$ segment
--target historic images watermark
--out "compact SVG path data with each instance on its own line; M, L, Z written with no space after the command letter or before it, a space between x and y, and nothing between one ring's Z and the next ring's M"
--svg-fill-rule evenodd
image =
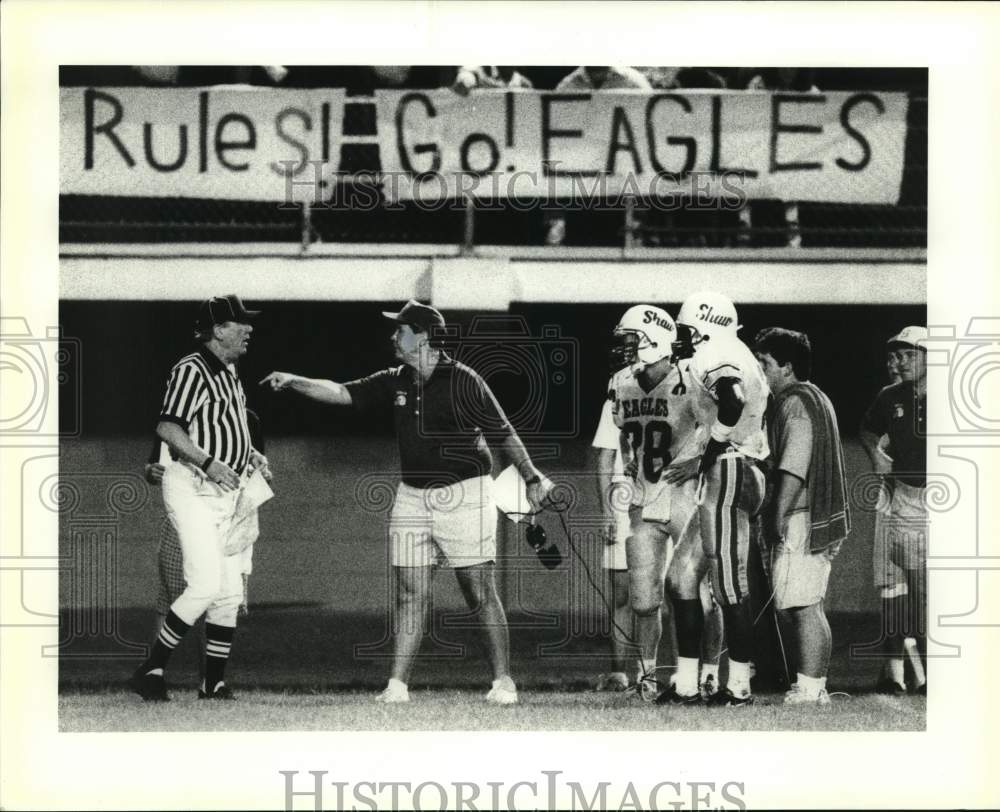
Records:
M434 781L351 781L331 779L329 770L278 770L283 780L284 810L293 810L411 808L416 810L543 809L598 810L627 808L636 810L691 809L745 810L746 783L739 781L687 781L666 780L637 786L631 781L623 785L604 780L577 781L565 779L561 770L542 770L538 776L516 782Z

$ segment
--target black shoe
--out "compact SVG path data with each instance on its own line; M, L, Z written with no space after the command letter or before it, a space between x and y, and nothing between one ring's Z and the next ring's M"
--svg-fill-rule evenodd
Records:
M896 682L891 677L882 676L875 687L875 693L890 696L904 696L906 693L906 687Z
M221 700L235 701L236 697L228 686L223 683L217 686L215 690L211 693L206 692L205 690L199 689L198 694L198 699Z
M159 674L147 673L144 667L140 667L128 681L129 688L140 696L144 701L163 702L171 701L166 689L164 677Z
M705 703L700 692L697 692L691 695L683 695L678 693L673 685L672 685L657 697L656 704L661 705L684 706L690 707L701 706Z
M921 696L926 697L927 693L927 686L926 681L914 689L914 693Z
M754 696L751 692L745 696L735 696L727 687L717 692L710 698L706 704L711 707L732 707L749 706L754 704Z

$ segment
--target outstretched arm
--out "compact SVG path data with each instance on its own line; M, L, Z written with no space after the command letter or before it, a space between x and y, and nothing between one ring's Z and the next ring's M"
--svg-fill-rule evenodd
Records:
M290 373L274 371L260 381L260 385L269 385L272 391L278 392L289 389L316 401L333 405L348 406L352 404L352 397L348 388L342 384L328 380L307 378Z

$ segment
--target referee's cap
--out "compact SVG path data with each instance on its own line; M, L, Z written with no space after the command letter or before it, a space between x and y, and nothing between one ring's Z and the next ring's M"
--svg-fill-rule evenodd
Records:
M890 338L887 342L887 347L892 348L896 346L901 346L914 349L927 349L923 342L927 341L929 334L927 328L922 326L906 326L898 334Z
M430 333L434 327L445 327L445 320L441 313L432 306L421 303L411 298L399 312L391 312L383 311L382 315L386 318L401 324L406 324L416 327L425 332Z
M195 324L196 330L205 331L216 325L231 321L245 324L249 323L260 314L260 310L248 310L237 294L229 294L224 296L207 299L200 305Z

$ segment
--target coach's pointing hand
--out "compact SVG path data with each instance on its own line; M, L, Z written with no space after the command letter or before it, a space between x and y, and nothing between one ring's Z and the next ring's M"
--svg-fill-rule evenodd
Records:
M291 373L282 372L278 371L274 371L259 382L259 385L270 385L271 390L276 392L281 391L289 387L293 382L297 376Z

